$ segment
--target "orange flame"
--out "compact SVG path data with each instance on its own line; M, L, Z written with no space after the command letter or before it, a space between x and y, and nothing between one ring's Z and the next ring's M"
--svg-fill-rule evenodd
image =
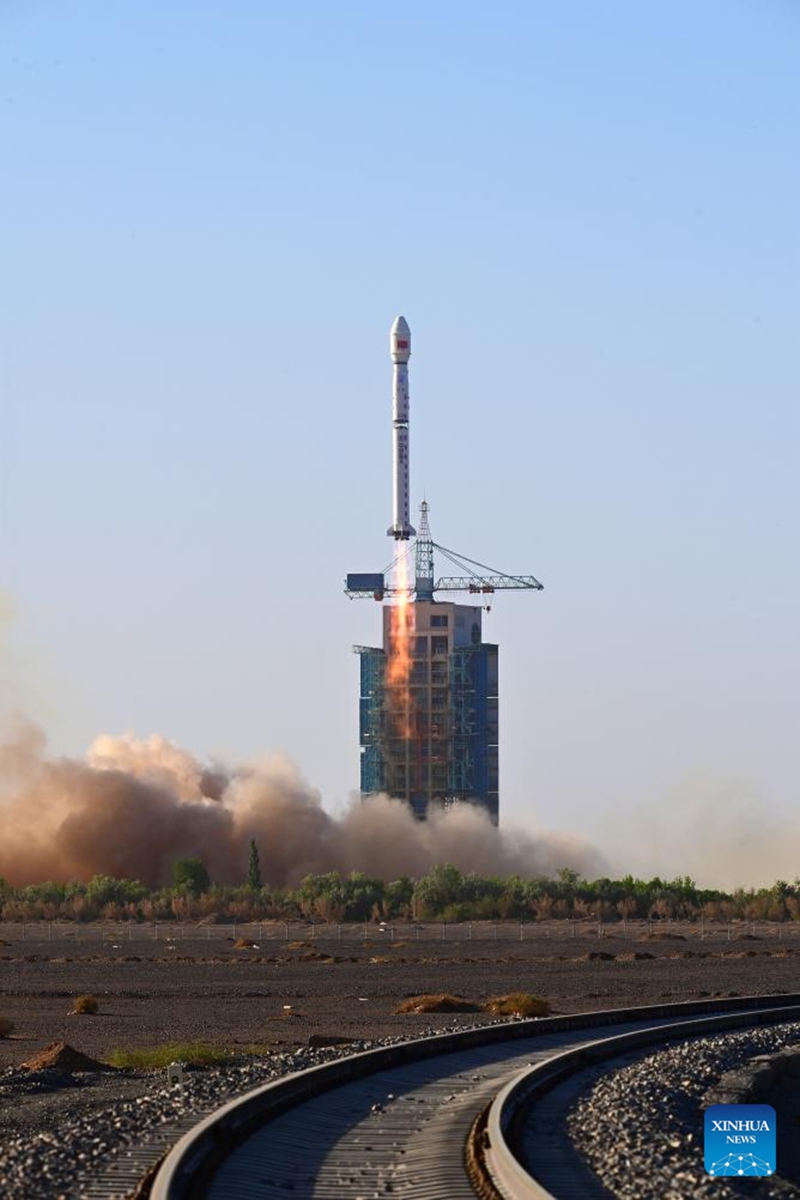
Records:
M408 556L404 553L398 560L396 572L397 601L390 609L390 639L386 675L390 717L398 735L406 739L412 737L412 709L410 685L412 662L412 639L414 635L414 610L410 594Z

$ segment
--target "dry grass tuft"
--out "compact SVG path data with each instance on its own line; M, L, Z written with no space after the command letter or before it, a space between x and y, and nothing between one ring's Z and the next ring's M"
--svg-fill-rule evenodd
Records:
M550 1015L551 1007L549 1001L535 995L519 992L491 998L484 1005L485 1010L497 1016L517 1016L525 1018L544 1017Z
M9 1037L14 1029L14 1023L10 1018L0 1015L0 1039Z
M437 994L419 995L406 998L395 1010L397 1014L420 1013L475 1012L480 1011L480 1005L467 999L449 994Z
M98 1013L99 1009L99 1004L97 998L92 995L82 995L76 998L72 1012L76 1015L94 1015Z

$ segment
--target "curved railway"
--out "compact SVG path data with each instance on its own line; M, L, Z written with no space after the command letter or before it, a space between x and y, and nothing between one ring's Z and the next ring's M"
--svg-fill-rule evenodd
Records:
M502 1200L587 1195L587 1178L553 1140L531 1151L529 1133L524 1155L518 1144L531 1101L587 1065L617 1056L637 1046L661 1045L667 1040L800 1018L800 994L657 1006L515 1022L426 1038L358 1054L278 1080L230 1103L200 1122L167 1155L151 1184L151 1200L231 1200L255 1196L269 1200L295 1195L310 1200L370 1200L374 1197L400 1196L415 1200ZM548 1183L538 1182L520 1163L521 1156L533 1163L532 1172Z

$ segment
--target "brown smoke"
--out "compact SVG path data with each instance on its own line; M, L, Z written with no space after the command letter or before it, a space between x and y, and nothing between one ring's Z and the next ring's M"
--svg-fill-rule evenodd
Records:
M387 879L424 873L437 863L449 862L466 871L533 876L568 866L589 876L605 866L587 845L568 839L497 831L479 810L466 805L432 815L425 823L417 821L402 802L382 797L354 803L340 819L323 810L320 797L287 759L275 754L258 764L234 770L204 764L163 738L101 737L94 742L84 761L48 758L43 732L29 722L21 722L0 750L0 875L16 886L46 880L89 879L94 873L140 879L151 887L170 882L172 861L179 857L200 856L216 883L240 883L245 878L249 839L257 840L264 879L274 886L294 885L308 872L361 870Z
M768 886L778 879L796 880L800 863L800 829L794 812L781 811L774 797L755 781L721 772L697 772L681 779L654 801L624 806L616 816L614 845L607 848L613 870L621 874L630 871L645 877L657 874L666 879L688 874L701 886L728 889ZM598 840L602 844L602 832L598 830Z

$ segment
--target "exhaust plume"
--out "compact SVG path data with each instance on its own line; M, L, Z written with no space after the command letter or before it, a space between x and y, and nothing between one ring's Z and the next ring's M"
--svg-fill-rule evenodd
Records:
M397 562L395 574L398 591L396 602L389 607L390 632L389 651L386 666L386 685L389 723L396 736L409 740L413 734L412 701L410 683L412 664L412 641L415 626L414 622L415 610L410 601L408 556L402 553Z
M264 879L273 886L294 885L308 872L360 870L388 880L403 875L419 876L438 863L449 862L468 872L532 875L550 874L564 865L591 877L605 867L591 847L572 839L498 831L479 809L464 805L432 814L425 823L415 819L404 803L384 796L354 801L341 818L324 811L319 793L306 782L291 761L276 753L255 764L233 769L203 762L161 737L100 736L83 760L47 757L44 733L30 722L20 722L0 750L0 875L16 886L48 880L88 879L95 874L135 878L153 888L171 881L172 861L182 857L201 857L214 882L238 884L246 877L249 840L257 840Z

